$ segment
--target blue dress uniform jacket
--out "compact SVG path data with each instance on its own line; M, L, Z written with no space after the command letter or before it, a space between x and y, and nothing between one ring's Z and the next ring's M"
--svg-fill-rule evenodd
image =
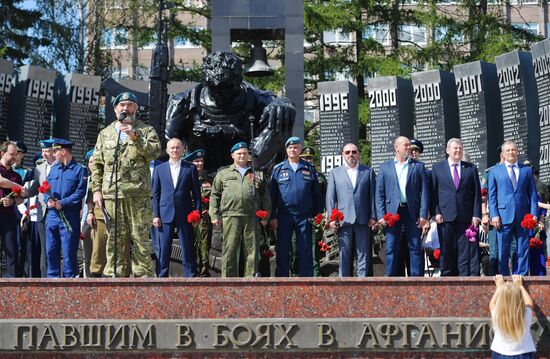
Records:
M296 231L297 250L300 276L313 276L312 239L312 230L309 218L323 211L324 203L315 167L301 159L295 172L286 159L274 168L271 181L271 191L272 211L271 218L278 219L277 238L278 243L276 276L289 276L289 262L291 246L292 233Z
M277 218L280 211L299 218L307 218L312 217L321 212L323 212L324 206L323 196L320 189L317 172L314 166L305 161L300 160L295 173L288 161L287 160L276 165L273 171L270 190L271 191L272 211L271 218Z
M70 232L63 223L61 219L59 211L52 208L47 208L46 219L46 248L48 268L48 277L60 277L60 243L63 254L63 273L64 277L76 277L78 273L77 251L79 243L80 227L80 213L82 206L82 200L86 194L87 184L87 172L85 168L77 163L73 158L66 166L61 163L54 164L49 173L47 180L51 186L50 192L45 194L44 201L47 203L52 196L60 202L62 210L72 229Z

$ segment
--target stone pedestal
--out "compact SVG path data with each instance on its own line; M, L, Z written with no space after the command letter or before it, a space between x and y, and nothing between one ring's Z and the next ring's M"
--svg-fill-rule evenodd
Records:
M429 278L411 279L399 278L233 279L165 279L42 280L0 280L0 352L2 357L31 357L40 354L50 357L85 357L102 355L132 357L233 357L290 358L365 357L488 358L491 339L488 304L494 290L492 278ZM550 277L525 279L527 289L535 301L537 321L531 326L539 357L548 357L550 346L548 314L550 310Z

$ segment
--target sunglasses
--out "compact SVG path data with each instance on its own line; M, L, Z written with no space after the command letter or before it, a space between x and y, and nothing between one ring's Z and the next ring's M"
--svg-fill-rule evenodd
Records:
M356 154L359 152L356 150L348 150L344 151L345 156L346 155L352 154Z

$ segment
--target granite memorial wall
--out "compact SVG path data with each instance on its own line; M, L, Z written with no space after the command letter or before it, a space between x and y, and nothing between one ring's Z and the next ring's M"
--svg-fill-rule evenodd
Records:
M424 146L424 152L421 158L429 168L435 162L444 158L446 142L454 136L462 139L465 151L481 173L497 162L499 157L498 148L504 140L511 139L517 143L521 161L529 160L540 169L540 178L547 183L550 179L550 44L548 39L532 45L532 52L513 51L496 57L496 64L479 61L454 66L453 73L436 70L413 73L410 80L393 77L372 78L367 81L367 99L370 109L372 148L371 164L376 171L381 163L393 157L393 139L400 135L421 140Z
M335 82L322 82L318 83L318 95L320 126L320 151L321 171L326 174L336 167L342 165L342 157L341 153L344 145L349 142L358 143L358 98L356 86L347 81L337 81Z

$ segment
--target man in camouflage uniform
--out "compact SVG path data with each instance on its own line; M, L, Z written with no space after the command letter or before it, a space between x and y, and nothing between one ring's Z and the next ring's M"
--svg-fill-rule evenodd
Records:
M183 160L191 162L197 167L201 188L202 212L201 220L198 226L193 228L195 241L194 241L198 264L197 269L198 276L203 277L210 277L209 254L212 238L212 225L210 217L208 213L210 197L211 187L213 179L207 175L204 169L204 164L205 150L201 149L198 149L186 155Z
M324 230L321 225L313 225L313 239L312 243L313 263L313 273L315 277L319 276L321 252L318 242L323 240ZM295 236L293 236L292 246L293 256L291 267L291 269L293 276L299 276L298 267L298 257L296 249L296 243ZM303 160L315 166L314 162L315 150L311 147L304 147L300 156ZM317 172L319 184L320 184L321 193L323 196L323 202L324 204L327 188L327 180L323 173Z
M136 119L136 114L138 107L135 95L128 92L124 92L115 97L113 101L114 110L117 118L123 120L115 121L100 132L94 151L94 161L92 169L92 187L94 203L101 209L105 208L111 219L109 223L109 237L107 243L107 263L103 274L111 277L114 272L114 239L115 217L118 224L117 253L117 271L116 276L127 277L132 274L136 277L154 276L153 262L151 258L152 246L149 236L150 223L152 218L151 189L151 182L149 168L149 162L160 155L161 145L154 128ZM115 176L111 175L114 170L114 153L120 131L120 143L118 165L118 210L115 216Z
M261 238L256 213L257 209L268 211L268 219L271 206L268 184L267 180L262 172L258 171L254 174L248 164L249 154L247 145L244 141L234 145L230 150L234 163L219 170L214 180L211 193L209 213L212 219L212 224L217 227L222 225L223 240L222 257L222 277L239 277L239 263L241 251L244 251L245 265L245 277L251 277L255 275L258 252L258 242ZM260 225L267 226L267 219L262 219Z

